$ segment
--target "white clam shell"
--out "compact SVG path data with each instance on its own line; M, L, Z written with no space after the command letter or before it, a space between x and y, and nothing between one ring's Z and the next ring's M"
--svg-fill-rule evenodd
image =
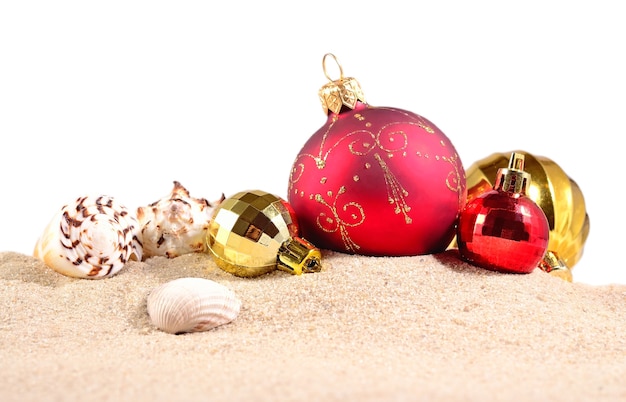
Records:
M155 202L137 209L137 216L141 229L143 245L143 258L146 259L153 256L165 256L169 258L173 258L184 254L196 252L205 252L207 248L206 241L206 235L214 207L221 202L221 199L212 203L203 198L196 198L190 197L188 190L177 181L174 181L174 186L170 194Z
M152 323L161 330L168 333L175 334L206 331L231 322L238 316L241 306L241 302L234 292L223 285L208 279L190 277L176 279L161 285L152 290L147 298L147 310Z
M43 261L47 266L64 275L77 278L98 279L113 276L123 268L130 259L142 260L142 247L138 222L135 216L125 207L109 196L101 195L99 196L82 196L62 207L51 220L36 243L33 255Z

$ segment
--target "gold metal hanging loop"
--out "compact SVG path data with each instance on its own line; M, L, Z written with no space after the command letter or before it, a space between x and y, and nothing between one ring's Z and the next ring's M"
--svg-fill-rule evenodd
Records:
M343 74L343 70L341 65L335 55L331 53L326 53L328 54L325 54L322 61L324 73L326 77L330 82L334 82L334 81L329 75L326 68L326 60L329 56L333 58L339 69L340 76L338 80L342 80L344 78Z

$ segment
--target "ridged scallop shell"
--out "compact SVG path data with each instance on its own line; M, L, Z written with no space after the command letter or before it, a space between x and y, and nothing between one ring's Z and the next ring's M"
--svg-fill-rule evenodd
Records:
M212 203L203 198L196 198L190 197L188 190L177 181L174 181L174 187L169 195L147 206L137 208L137 216L141 229L143 244L143 258L146 259L153 256L164 256L172 258L189 253L206 251L206 235L213 209L221 200L216 201Z
M47 266L64 275L77 278L98 279L113 276L123 268L130 259L142 260L142 247L138 221L130 211L111 197L102 195L100 196L83 196L63 206L53 217L36 243L33 255L43 261Z
M206 331L231 322L238 316L241 306L241 302L234 292L222 285L209 279L199 278L179 278L163 284L153 289L147 298L147 310L152 323L161 330L168 333L175 334Z

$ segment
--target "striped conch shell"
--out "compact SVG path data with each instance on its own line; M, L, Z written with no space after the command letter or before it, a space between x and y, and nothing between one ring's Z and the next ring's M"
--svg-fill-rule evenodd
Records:
M214 207L220 203L225 197L212 203L203 198L194 198L190 197L188 190L177 181L174 181L174 186L170 194L147 206L137 208L137 214L143 241L143 258L146 259L153 256L164 256L172 258L189 253L206 251L206 235Z
M142 247L138 222L133 214L111 197L102 195L100 196L83 196L64 206L55 214L36 243L33 255L55 271L70 277L90 279L99 279L112 276L119 272L129 260L142 260Z
M158 286L150 292L147 298L147 311L152 323L159 329L167 333L176 334L206 331L231 322L238 316L241 306L241 302L234 292L223 285L209 279L188 277L176 279Z

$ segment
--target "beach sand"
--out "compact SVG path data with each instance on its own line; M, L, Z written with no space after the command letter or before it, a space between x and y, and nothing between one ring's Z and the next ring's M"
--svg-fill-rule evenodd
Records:
M366 257L323 251L323 271L297 276L278 270L257 278L239 278L223 271L205 254L188 254L172 259L153 257L144 262L129 262L115 277L97 280L77 279L62 276L31 256L13 252L0 252L0 401L474 401L626 401L626 285L594 286L558 279L540 270L524 275L491 272L462 262L454 249L440 254L408 257ZM200 277L213 280L233 290L243 303L237 319L210 331L173 335L154 328L146 311L146 297L154 287L179 277Z

